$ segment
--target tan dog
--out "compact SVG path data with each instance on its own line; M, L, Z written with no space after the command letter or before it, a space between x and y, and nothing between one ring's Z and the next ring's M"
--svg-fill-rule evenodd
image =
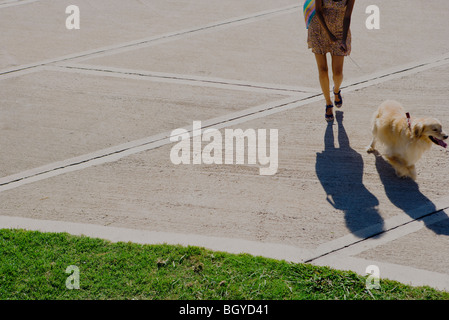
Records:
M416 180L416 172L415 165L425 151L429 150L433 142L434 143L446 148L447 144L443 141L447 139L448 135L442 131L442 125L437 119L431 118L415 118L409 117L400 103L392 100L388 100L381 104L373 116L373 129L372 127L373 139L366 152L375 152L375 147L377 142L382 142L385 146L385 156L388 161L396 171L397 176L402 177L409 177Z

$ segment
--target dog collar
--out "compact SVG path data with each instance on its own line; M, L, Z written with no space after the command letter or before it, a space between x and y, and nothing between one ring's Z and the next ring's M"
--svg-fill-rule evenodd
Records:
M411 123L410 114L408 111L406 114L408 126L411 131Z

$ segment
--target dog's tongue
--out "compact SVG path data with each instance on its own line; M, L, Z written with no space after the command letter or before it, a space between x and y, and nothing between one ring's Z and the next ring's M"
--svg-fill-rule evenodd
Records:
M438 143L438 144L444 148L447 148L447 143L442 140L440 140L436 138L435 139Z

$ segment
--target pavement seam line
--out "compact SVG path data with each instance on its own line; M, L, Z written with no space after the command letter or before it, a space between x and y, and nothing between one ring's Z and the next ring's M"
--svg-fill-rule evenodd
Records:
M90 50L33 63L21 65L17 67L8 69L0 70L0 79L4 75L54 63L75 60L84 60L92 58L98 55L104 56L121 52L124 50L133 50L138 49L145 45L145 47L152 45L161 41L174 40L193 34L199 33L216 29L220 29L224 27L229 27L243 23L249 23L254 20L262 19L300 9L302 5L292 5L285 7L262 11L242 16L216 22L201 26L182 30L133 41L109 46Z
M334 249L330 250L329 251L308 259L304 263L311 263L322 258L335 253L338 253L344 250L352 247L367 241L383 234L399 229L408 225L415 222L420 222L425 219L438 214L445 211L449 209L449 205L448 207L442 208L415 218L412 218L409 220L400 224L393 226L385 230L378 232L372 234L359 240Z
M209 32L216 29L226 28L254 22L260 19L265 19L282 14L286 14L292 11L296 11L302 8L302 5L290 5L290 6L257 12L255 13L216 22L201 26L166 34L161 35L128 43L129 44L116 45L107 50L101 50L92 53L79 56L67 60L82 61L93 58L97 55L100 57L124 52L125 51L134 50L148 47L161 42L171 41L180 39L182 37L204 32Z
M271 84L245 82L237 80L201 77L190 75L166 73L146 71L142 71L130 69L123 69L111 68L100 66L74 65L66 65L56 64L56 71L60 71L64 72L68 70L79 73L91 72L96 72L97 74L112 75L117 77L124 76L134 76L144 78L154 78L156 82L159 79L186 82L193 85L214 84L219 85L228 86L232 89L237 90L236 88L249 89L249 90L254 89L258 91L265 91L268 93L274 93L286 95L314 93L318 92L312 88L297 88ZM50 66L45 68L51 70Z
M0 3L0 9L10 7L24 5L36 2L41 0L25 0L21 1L19 0L7 0L7 1Z

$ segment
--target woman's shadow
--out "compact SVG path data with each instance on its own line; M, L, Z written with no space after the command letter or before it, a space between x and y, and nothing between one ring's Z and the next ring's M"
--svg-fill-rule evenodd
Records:
M375 155L375 164L387 196L391 202L393 204L407 214L413 219L419 219L425 216L436 212L437 210L433 202L426 197L419 189L419 185L411 179L402 179L397 177L393 168L376 150L373 154ZM445 223L426 224L427 228L440 235L449 235L449 226L446 219Z
M316 162L316 173L327 195L326 199L334 208L344 212L346 225L351 232L358 237L363 238L379 236L384 230L384 222L377 209L380 201L363 185L363 177L364 163L361 155L351 148L347 134L343 125L343 112L337 111L336 116L338 131L338 140L339 148L335 147L333 127L332 123L329 124L325 132L324 141L325 148L323 152L317 153Z

